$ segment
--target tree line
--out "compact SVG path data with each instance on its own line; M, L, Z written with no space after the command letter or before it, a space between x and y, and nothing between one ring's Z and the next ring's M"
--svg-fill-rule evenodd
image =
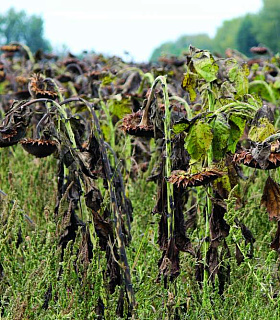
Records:
M224 21L221 27L218 29L214 38L210 38L207 34L189 35L184 35L175 41L164 43L154 50L151 56L150 60L155 61L162 55L172 55L181 56L188 48L190 44L201 49L207 49L219 54L224 55L226 48L236 49L250 58L252 54L249 49L254 46L262 45L268 47L273 53L280 52L280 0L263 0L263 5L259 12L255 14L249 14L229 20Z
M45 39L44 34L44 22L41 16L34 15L28 16L24 10L18 11L11 7L6 13L0 14L0 45L7 44L14 41L23 43L27 45L34 52L41 48L44 51L51 51L51 45L49 41Z

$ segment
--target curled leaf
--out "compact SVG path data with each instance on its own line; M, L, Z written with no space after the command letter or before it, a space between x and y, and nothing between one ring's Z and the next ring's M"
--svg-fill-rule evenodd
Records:
M192 62L195 69L198 74L208 82L211 82L217 79L217 75L219 68L210 52L205 50L199 50L192 47L191 46L191 50L195 52L192 57Z
M276 131L273 125L266 116L258 120L258 124L251 127L249 132L248 134L248 138L252 140L252 141L261 142L263 141L270 136L276 133Z
M195 101L197 95L195 89L197 85L197 75L191 72L187 72L184 76L182 83L182 88L188 91L189 95L190 101Z
M280 189L278 184L269 176L266 181L266 182L261 200L261 205L265 206L269 214L269 218L270 220L277 219L275 220L280 220Z
M219 160L223 158L226 150L228 146L230 131L231 128L227 121L226 117L222 114L219 114L212 122L211 120L211 124L213 131L213 139L212 143L213 151L213 155L215 160Z
M270 247L276 251L277 251L279 255L280 253L280 221L278 221L278 225L276 233L274 238L272 242L271 243Z
M236 149L236 146L242 135L243 135L246 123L246 119L245 117L234 114L231 114L229 118L230 132L228 142L228 151L234 153Z

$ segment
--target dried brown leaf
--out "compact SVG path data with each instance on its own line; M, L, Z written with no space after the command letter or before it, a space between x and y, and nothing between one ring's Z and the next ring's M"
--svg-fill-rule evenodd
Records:
M268 177L266 182L261 200L261 205L263 205L266 207L267 211L269 214L269 218L270 220L277 219L275 220L280 220L280 189L278 184L270 177Z
M280 223L278 220L278 225L275 237L274 236L273 242L272 240L270 247L271 245L271 248L278 252L279 255L280 251L279 252L280 245Z

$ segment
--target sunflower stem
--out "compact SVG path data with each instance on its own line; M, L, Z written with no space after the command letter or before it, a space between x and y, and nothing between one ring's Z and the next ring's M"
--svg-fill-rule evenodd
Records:
M211 215L212 209L212 205L211 200L209 195L211 195L211 189L209 186L208 190L207 201L207 208L205 216L205 226L204 247L204 262L203 283L203 303L205 308L209 307L210 299L209 301L208 280L207 261L207 257L208 247L209 247L207 239L208 239L210 230L209 229L209 216ZM213 112L214 110L215 103L212 91L213 87L212 83L209 83L210 87L208 91L208 105L209 109L208 110L209 112ZM209 165L209 168L213 160L213 152L212 147L211 145L208 151L207 152L208 167Z
M190 119L192 118L192 111L188 103L187 102L187 101L180 97L176 96L172 96L168 99L173 100L180 102L184 105L187 115L187 118Z
M25 53L26 52L31 63L34 64L35 62L35 60L31 51L29 47L26 45L19 42L18 42L14 41L16 42L11 42L11 45L17 45L24 49Z

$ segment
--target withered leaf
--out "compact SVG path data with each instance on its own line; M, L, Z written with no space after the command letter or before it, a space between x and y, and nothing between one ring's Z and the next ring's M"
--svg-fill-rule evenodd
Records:
M216 274L217 275L219 270L219 266L218 251L217 247L214 247L211 245L208 250L207 253L207 262L209 274L209 277L212 282L214 282Z
M264 143L266 142L257 144L256 148L253 148L251 153L254 160L256 160L262 169L266 169L268 166L268 159L271 153L271 147L269 143Z
M210 227L211 245L213 248L217 248L222 239L228 236L230 227L226 222L224 219L224 216L227 210L217 203L214 202L213 209L210 219L209 223Z
M158 263L159 269L159 275L157 280L158 282L160 280L160 276L163 275L165 279L165 283L166 282L168 275L171 282L172 281L178 276L180 272L179 259L179 251L175 243L175 239L171 238L168 243L168 245L167 250L164 250L161 258Z
M197 84L198 76L195 74L191 72L187 72L184 76L184 78L182 82L182 88L188 91L190 100L191 102L195 101L197 94L195 90Z
M266 207L267 211L269 214L269 219L272 220L274 219L279 220L280 218L280 189L278 184L270 177L268 177L266 181L266 182L261 200L261 205L263 205Z
M280 243L280 223L278 220L278 225L275 237L274 238L270 245L272 249L276 250L278 253L279 255L280 251L279 253Z
M240 249L238 245L236 243L236 250L235 255L238 266L239 265L244 261L244 256Z

